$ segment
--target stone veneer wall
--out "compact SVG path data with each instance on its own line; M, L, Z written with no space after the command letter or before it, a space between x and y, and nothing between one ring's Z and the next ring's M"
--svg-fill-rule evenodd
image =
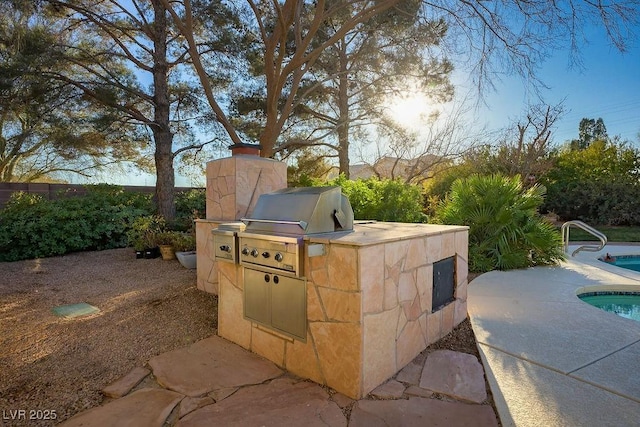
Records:
M443 337L467 317L468 231L460 231L367 247L360 254L360 266L363 301L362 308L364 358L363 363L363 390L366 394L405 366L425 348ZM431 313L433 277L433 263L455 255L456 277L455 300L438 311Z
M218 221L236 221L243 217L248 216L252 211L260 195L287 187L287 167L285 163L250 155L237 155L231 157L215 160L207 163L206 170L207 183L206 188L206 219Z
M196 236L197 275L197 288L203 291L218 295L218 273L214 259L213 236L211 231L217 228L222 221L202 220L195 220Z
M449 232L375 244L359 245L333 243L325 245L325 255L306 258L308 335L306 343L291 339L243 319L243 280L241 267L228 263L218 263L220 275L220 291L218 321L218 334L262 356L297 375L327 385L354 399L361 398L405 366L427 346L447 334L466 317L468 233L466 229L456 227ZM435 313L431 313L431 298L434 261L456 256L456 280L455 301Z
M263 158L253 155L236 155L208 162L206 168L207 183L206 188L206 220L196 220L197 282L198 289L218 295L218 277L213 248L211 231L223 222L236 221L243 217L248 216L252 211L260 195L287 187L287 167L285 163Z

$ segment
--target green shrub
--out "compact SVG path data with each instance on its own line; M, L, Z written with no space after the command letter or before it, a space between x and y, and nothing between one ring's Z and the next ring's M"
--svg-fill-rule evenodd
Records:
M0 213L0 261L10 261L59 255L75 251L90 250L99 250L126 246L128 241L126 234L137 217L149 213L151 206L150 197L136 193L125 192L121 187L100 185L98 186L87 186L87 195L70 197L49 201L36 196L19 193L14 193L5 207Z
M543 207L547 211L552 211L565 220L577 219L595 225L640 225L640 150L628 147L623 143L618 144L601 141L591 143L587 149L564 151L558 154L555 168L542 177L541 181L547 188L547 198Z
M166 229L165 219L157 215L144 215L135 219L127 232L127 245L132 247L137 251L153 248L159 244L157 236Z
M173 244L176 252L185 252L192 251L196 250L196 240L194 235L190 233L177 233Z
M403 222L415 223L420 222L426 222L427 218L423 211L423 197L419 187L410 184L406 184L399 180L380 180L376 178L372 178L365 180L360 179L355 181L348 180L343 175L327 184L341 186L343 193L347 196L354 211L354 219L370 219L382 221Z
M469 226L469 269L473 272L486 272L494 269L505 270L540 265L553 264L564 258L561 235L553 226L538 214L538 208L542 204L544 193L542 188L537 186L524 190L518 177L509 178L498 175L486 176L475 175L466 179L456 180L453 184L449 195L438 209L437 215L439 223Z
M548 199L544 206L547 211L552 211L565 220L580 220L593 225L606 225L635 226L640 225L640 185L631 185L623 183L595 181L585 181L583 182L556 183L548 187Z
M163 231L155 234L155 241L157 245L175 246L176 242L180 239L181 232L175 231Z
M194 189L177 193L175 198L176 210L176 215L175 220L168 224L168 227L173 230L184 231L191 231L194 227L193 220L199 218L204 218L206 209L206 189Z

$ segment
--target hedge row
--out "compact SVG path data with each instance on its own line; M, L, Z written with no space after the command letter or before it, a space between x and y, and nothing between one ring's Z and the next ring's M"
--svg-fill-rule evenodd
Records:
M593 225L634 226L640 225L640 185L631 185L624 183L593 181L584 181L586 182L562 183L549 186L544 209L555 213L565 220L577 219Z
M14 193L4 209L0 211L0 261L11 261L60 255L76 251L109 249L127 246L127 234L136 218L152 214L154 210L151 195L124 191L123 187L106 185L88 186L86 195L52 200L47 200L37 195L18 192ZM178 217L184 221L195 210L200 209L204 211L204 190L193 190L177 198Z

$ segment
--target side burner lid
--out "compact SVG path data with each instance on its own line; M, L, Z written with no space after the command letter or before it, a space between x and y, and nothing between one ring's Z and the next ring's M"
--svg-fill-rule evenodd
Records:
M233 222L228 222L219 224L217 229L220 230L226 231L241 232L245 230L247 225L242 222L235 221Z

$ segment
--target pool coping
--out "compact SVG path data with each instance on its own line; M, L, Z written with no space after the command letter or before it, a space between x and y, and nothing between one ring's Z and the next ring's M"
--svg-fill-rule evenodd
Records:
M555 267L541 267L503 272L489 272L478 277L468 285L468 310L487 377L503 426L576 425L635 425L640 417L640 382L637 374L640 370L640 323L605 312L578 299L578 290L584 287L596 286L605 290L617 287L640 289L640 273L605 263L596 259L608 252L615 255L640 253L636 245L609 244L600 252L581 252Z

